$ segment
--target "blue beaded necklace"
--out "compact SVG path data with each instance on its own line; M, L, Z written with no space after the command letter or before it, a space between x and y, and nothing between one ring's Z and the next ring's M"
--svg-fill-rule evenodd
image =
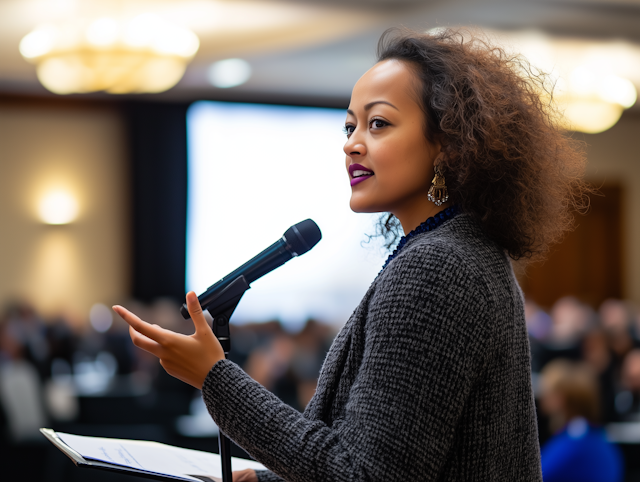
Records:
M434 230L446 221L452 219L461 212L456 205L449 207L433 216L429 218L405 236L402 236L397 246L387 259L384 264L381 271L385 269L388 264L395 258L409 240L418 235L426 232Z

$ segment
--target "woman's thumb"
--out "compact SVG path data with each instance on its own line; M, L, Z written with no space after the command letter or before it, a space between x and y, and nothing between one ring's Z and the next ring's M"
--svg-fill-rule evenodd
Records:
M202 329L210 329L205 317L197 296L194 291L189 291L186 296L186 302L188 310L195 327L196 332Z

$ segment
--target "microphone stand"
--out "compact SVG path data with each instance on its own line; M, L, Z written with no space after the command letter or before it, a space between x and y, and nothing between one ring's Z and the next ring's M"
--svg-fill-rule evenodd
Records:
M215 335L222 347L226 358L228 358L230 347L230 337L229 320L236 308L246 290L251 289L244 276L238 276L213 299L208 302L206 306L202 306L203 311L206 309L213 318L212 329ZM222 482L232 482L231 451L231 441L219 430L219 453L221 458L222 474Z

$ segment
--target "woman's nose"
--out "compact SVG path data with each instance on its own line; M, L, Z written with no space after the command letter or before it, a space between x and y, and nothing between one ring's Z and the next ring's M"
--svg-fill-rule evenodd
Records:
M356 156L362 156L366 154L366 146L360 141L356 137L354 132L344 145L344 151L346 155L351 157Z

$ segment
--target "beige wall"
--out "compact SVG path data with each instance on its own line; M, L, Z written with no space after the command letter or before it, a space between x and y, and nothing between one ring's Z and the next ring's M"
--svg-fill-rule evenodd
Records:
M78 320L86 320L91 306L97 302L109 303L122 301L129 291L128 193L127 172L122 121L116 110L100 106L10 101L0 101L0 307L17 297L29 301L42 313L48 316L61 312L68 313ZM80 207L77 221L64 226L45 225L38 219L37 206L41 197L51 188L64 188L76 197Z
M587 142L588 165L587 174L589 179L597 183L607 182L622 184L624 192L623 235L623 284L625 297L640 304L640 115L633 113L626 113L614 127L603 133L595 135L586 135L582 138Z

